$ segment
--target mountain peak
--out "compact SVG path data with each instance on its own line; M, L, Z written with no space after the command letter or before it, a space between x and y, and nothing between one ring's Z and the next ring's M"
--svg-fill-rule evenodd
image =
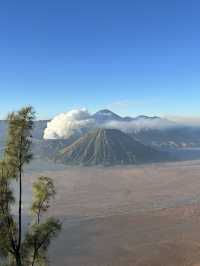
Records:
M118 117L120 116L108 109L102 109L98 111L94 114L97 115L95 114L107 115L111 115L118 116Z
M122 120L122 118L118 115L108 109L104 109L100 110L93 115L93 117L98 121L96 122L102 123L113 120Z
M111 110L107 109L102 109L98 111L96 112L98 113L113 113Z
M85 135L71 145L62 150L58 156L57 160L63 163L67 164L92 165L107 165L132 164L150 161L156 158L160 158L160 153L151 148L146 146L124 133L119 130L115 129L98 129Z

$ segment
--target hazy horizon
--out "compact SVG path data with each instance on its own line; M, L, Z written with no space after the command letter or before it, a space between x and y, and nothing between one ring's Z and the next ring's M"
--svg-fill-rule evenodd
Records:
M94 114L99 111L102 110L106 109L122 117L136 117L144 115L144 116L155 117L155 116L175 122L179 124L193 126L200 126L200 115L193 116L187 115L178 115L170 114L150 113L144 113L141 108L141 110L140 112L131 114L132 113L127 112L127 113L118 111L110 105L111 106L106 106L95 110L94 109L92 113L87 107L82 107L78 108L68 109L67 108L59 113L56 113L52 114L52 116L45 117L41 116L37 111L36 114L36 121L43 120L51 120L58 115L62 113L66 113L71 111L73 110L86 109L90 114ZM1 115L1 112L0 115L0 120L6 120L8 114L13 111L17 111L17 109L10 109L12 110L8 110L5 115ZM26 106L28 105L23 105Z

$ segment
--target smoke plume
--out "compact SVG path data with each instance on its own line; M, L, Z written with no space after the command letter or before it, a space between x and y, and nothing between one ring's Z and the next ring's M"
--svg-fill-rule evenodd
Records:
M53 118L49 123L48 121L47 127L44 132L44 139L65 139L70 137L75 134L80 134L94 127L95 126L95 122L94 120L85 108L82 109L72 110L68 112L59 114Z

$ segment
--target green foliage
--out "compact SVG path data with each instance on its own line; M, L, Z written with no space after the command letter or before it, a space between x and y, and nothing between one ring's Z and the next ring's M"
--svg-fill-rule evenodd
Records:
M24 237L22 235L22 216L21 212L22 206L22 185L23 169L24 165L30 162L33 156L31 152L32 137L33 121L35 116L32 107L26 107L17 112L11 113L8 117L9 128L6 149L5 147L4 159L0 163L0 247L1 265L10 266L31 266L36 265L40 266L47 265L48 261L46 255L47 250L50 244L52 238L56 237L61 228L59 220L52 218L47 219L41 223L42 214L46 212L50 206L50 201L55 195L55 190L53 180L47 177L39 177L33 186L33 201L31 209L33 216L33 220ZM19 189L18 201L16 201L11 184L16 179ZM12 214L12 206L14 203L18 208L18 215L16 220Z
M52 238L56 237L58 233L61 229L61 223L57 220L53 218L49 218L44 222L40 224L33 224L26 235L25 240L23 245L24 259L26 261L27 265L31 264L32 266L33 261L37 265L42 265L45 263L47 263L46 252L47 251L49 246L52 239Z
M43 176L42 176L38 178L38 180L33 185L33 202L31 210L33 214L37 216L38 223L39 223L40 217L42 214L42 213L47 211L50 206L50 201L55 195L55 188L53 182L53 181L51 178Z
M5 152L5 159L9 166L10 170L12 173L14 177L18 177L19 171L24 169L22 169L25 163L29 163L33 156L31 152L32 136L32 132L35 115L35 113L32 107L26 107L19 110L21 111L11 113L8 117L9 126L7 142Z
M4 162L6 161L0 161L0 206L1 210L5 209L6 207L9 208L11 204L15 203L14 202L14 198L12 190L10 188L10 178L12 175L12 174L9 170L9 166Z
M55 237L61 229L61 225L59 220L53 218L49 218L45 221L41 223L41 219L42 215L47 211L50 206L50 202L52 198L54 198L56 192L53 181L50 177L41 176L33 185L33 201L31 209L33 216L36 216L35 222L31 226L25 238L23 246L24 258L27 265L34 265L36 262L36 265L46 265L47 263L46 252L50 244L51 239Z
M4 257L8 256L9 251L11 247L10 246L11 239L12 237L14 243L14 239L16 236L16 227L13 218L10 213L10 210L11 206L14 202L14 198L12 190L10 188L10 174L9 169L7 165L4 161L1 161L0 164L0 257Z

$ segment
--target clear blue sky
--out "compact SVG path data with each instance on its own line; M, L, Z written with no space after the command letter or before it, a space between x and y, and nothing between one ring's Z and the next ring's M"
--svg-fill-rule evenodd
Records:
M29 1L9 0L0 2L0 117L4 116L9 110L16 109L25 104L33 105L41 118L48 117L60 112L76 107L86 107L93 112L100 108L108 107L122 114L133 115L137 114L162 115L168 114L196 116L200 115L200 0L170 0L103 0L99 1L91 0L35 0Z

